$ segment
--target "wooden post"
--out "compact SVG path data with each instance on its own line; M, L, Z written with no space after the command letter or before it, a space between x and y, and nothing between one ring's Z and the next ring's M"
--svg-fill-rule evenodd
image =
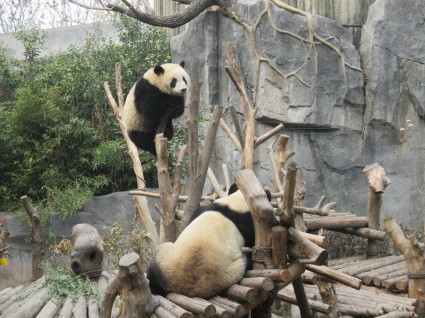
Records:
M9 232L0 228L0 258L3 258L4 253L6 249L6 243L8 238L10 234Z
M181 182L182 166L186 150L186 146L181 147L180 150L176 165L174 181L174 186L172 186L169 171L167 152L167 140L162 133L156 135L155 139L157 155L157 163L156 163L158 174L158 182L160 194L161 204L160 212L162 219L164 238L160 241L167 242L174 242L177 237L177 233L175 213L181 188Z
M275 220L273 209L260 182L259 181L252 170L246 169L238 172L235 176L235 181L248 203L253 217L255 232L255 250L258 252L253 254L254 269L261 269L274 267L271 255L272 243L272 232L271 230ZM263 302L252 310L252 316L260 318L271 318L271 308L274 298L274 294L270 292L268 298ZM259 262L261 258L263 262Z
M151 315L159 305L158 301L154 299L149 288L149 282L145 276L140 259L139 255L135 253L131 253L123 256L119 262L119 271L117 276L109 285L105 293L101 308L101 318L107 318L111 317L112 308L114 301L118 294L121 294L121 303L120 318L149 318Z
M200 83L192 83L191 101L189 107L189 120L188 124L189 128L189 141L188 150L190 155L189 158L189 169L190 173L189 182L189 195L186 203L185 212L181 221L181 230L183 230L188 224L193 211L197 208L201 200L203 190L215 139L219 123L222 113L223 107L219 105L215 106L212 114L209 128L205 137L205 141L202 154L199 154L198 147L198 127L197 120L199 104L199 97Z
M418 317L425 317L425 255L424 248L420 246L420 245L414 236L408 237L402 228L399 222L394 218L388 218L384 220L385 228L388 234L394 242L397 249L402 253L405 258L409 272L408 276L409 280L409 288L408 286L409 297L418 299L418 304L416 310Z
M379 163L375 163L364 167L363 173L368 183L370 189L368 205L368 227L374 230L379 230L380 224L380 211L382 203L382 194L385 190L386 187L390 184L390 180L387 175L383 167L381 167ZM367 254L368 258L379 258L379 241L372 239L368 239L368 250Z
M42 245L43 241L43 237L41 225L40 214L39 210L31 205L27 196L25 195L21 197L21 201L25 209L25 210L31 221L31 235L30 239L32 247L32 280L34 281L42 277L43 271L40 265L42 261L43 253Z

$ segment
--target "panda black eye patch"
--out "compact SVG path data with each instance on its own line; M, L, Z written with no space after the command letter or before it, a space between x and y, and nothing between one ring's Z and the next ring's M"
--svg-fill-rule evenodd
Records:
M176 86L177 80L176 78L173 78L170 84L171 87L174 88Z
M185 84L187 84L187 80L183 77L183 82L184 80Z

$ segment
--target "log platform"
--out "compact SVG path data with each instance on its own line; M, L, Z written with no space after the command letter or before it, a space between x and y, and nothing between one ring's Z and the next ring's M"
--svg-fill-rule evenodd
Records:
M393 292L399 293L403 293L407 292L408 286L408 282L407 273L408 275L407 265L403 255L398 256L389 256L377 259L366 259L366 257L360 257L349 259L333 260L329 262L330 268L341 271L346 274L350 275L362 280L364 285L372 286L386 289Z
M155 311L157 318L167 318L214 317L239 318L244 316L253 308L265 300L273 289L278 286L286 286L277 293L276 298L291 304L296 304L296 298L292 285L284 282L293 280L290 270L265 270L256 274L268 277L254 276L255 271L247 272L247 276L222 295L209 299L191 298L176 294L170 294L165 297L153 295L160 305ZM12 317L41 317L46 318L55 317L96 318L100 317L100 309L96 302L79 295L73 303L71 299L52 300L50 295L42 285L43 277L27 287L19 286L15 288L8 288L0 292L0 318L10 317L10 312L17 313ZM395 312L402 312L415 318L414 310L417 300L374 287L364 286L359 290L337 283L336 288L339 309L344 316L359 317L376 317ZM379 274L374 278L388 275L372 266L372 261L360 260L354 261L331 261L331 269L348 273L354 272L358 278L369 272L375 272ZM326 315L331 311L330 306L323 303L318 289L315 284L304 284L305 291L312 310ZM115 277L116 273L103 272L97 283L102 295ZM379 260L389 264L378 268L383 269L389 266L397 268L402 264L397 256L391 256ZM307 271L303 275L303 280L314 283L323 278L314 273ZM357 273L358 266L372 269L363 273ZM118 317L117 309L114 305L111 317ZM271 275L271 271L280 272Z

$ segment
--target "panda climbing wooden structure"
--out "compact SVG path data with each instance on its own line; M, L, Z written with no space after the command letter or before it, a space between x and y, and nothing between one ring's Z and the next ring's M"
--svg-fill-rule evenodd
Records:
M255 240L254 226L249 206L240 189L228 196L217 200L212 204L199 208L193 213L191 222L180 235L174 243L167 242L159 246L148 268L147 275L152 293L162 295L172 292L185 295L189 297L198 297L207 298L216 295L237 282L243 277L249 263L246 256L241 252L244 246L253 247Z
M179 64L168 63L157 66L148 70L133 86L127 96L123 112L123 122L129 137L138 148L148 151L156 156L155 141L154 141L157 129L163 116L170 110L170 114L164 130L164 136L170 141L173 137L173 133L172 119L181 116L184 111L184 103L186 93L190 84L190 78L184 69L184 61Z

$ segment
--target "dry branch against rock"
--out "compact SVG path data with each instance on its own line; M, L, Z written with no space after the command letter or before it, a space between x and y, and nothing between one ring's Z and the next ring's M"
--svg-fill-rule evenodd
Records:
M409 297L418 299L418 303L416 311L419 317L425 316L425 257L423 247L422 248L415 237L416 236L407 236L400 224L395 218L386 218L384 221L386 231L393 241L396 247L403 255L406 261L409 274Z
M3 258L3 255L5 251L7 248L6 246L7 240L10 235L10 233L9 232L5 230L0 228L0 258Z
M41 267L40 267L44 253L42 248L43 240L43 235L41 226L40 213L38 209L33 207L29 201L29 198L25 195L21 197L21 201L25 210L31 221L31 235L30 240L32 247L32 280L34 281L42 277L43 271Z
M118 120L121 132L126 142L128 148L128 152L132 160L137 183L138 189L145 189L145 183L142 165L138 154L138 150L134 143L130 139L124 126L121 115L124 107L124 96L122 88L121 63L116 63L115 68L118 102L117 103L112 94L108 83L104 82L104 88L110 104L117 119ZM134 196L134 200L137 212L141 219L147 232L147 236L154 251L159 242L159 236L149 210L146 197L140 196Z

